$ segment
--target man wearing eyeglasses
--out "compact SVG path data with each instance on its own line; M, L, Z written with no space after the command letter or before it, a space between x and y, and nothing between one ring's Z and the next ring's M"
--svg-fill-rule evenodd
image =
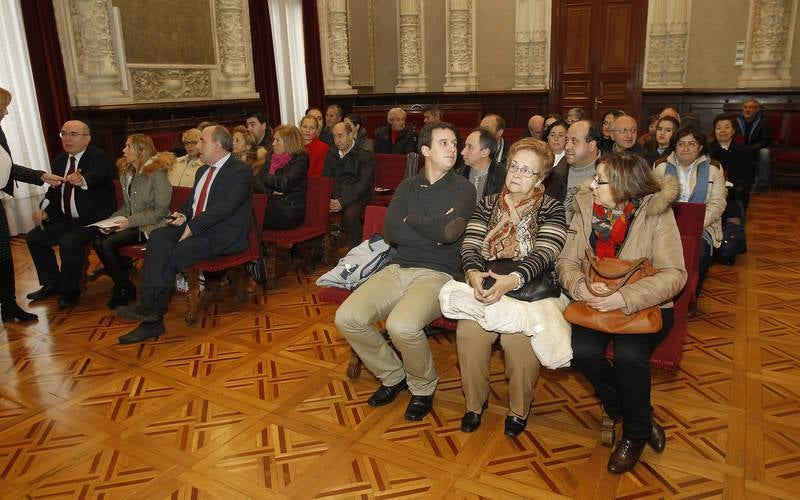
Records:
M41 288L27 295L28 299L36 301L60 294L59 308L64 309L75 304L80 294L80 280L84 269L86 254L82 246L96 237L96 233L85 226L107 218L116 208L117 204L113 181L115 173L111 158L103 151L90 145L91 135L88 125L74 119L63 124L60 134L64 152L54 159L51 172L65 180L60 186L49 189L42 204L43 210L35 210L33 216L35 228L26 235L27 244L37 272ZM59 245L61 266L59 270L53 247Z
M614 128L611 132L613 143L612 150L606 152L626 152L638 155L646 160L648 164L652 167L657 157L646 148L637 142L637 137L638 127L636 119L629 115L624 115L617 118L614 123Z

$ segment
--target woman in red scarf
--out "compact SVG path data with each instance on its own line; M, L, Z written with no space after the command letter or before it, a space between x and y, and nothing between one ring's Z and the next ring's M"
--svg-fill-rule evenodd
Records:
M305 149L309 156L310 164L308 171L308 177L321 176L324 166L325 160L329 150L329 146L318 138L319 132L319 124L313 116L307 115L300 121L300 133L302 137Z
M307 182L307 174L309 166L309 157L304 147L302 138L298 128L291 125L282 125L273 130L272 154L265 166L255 178L255 192L270 195L265 214L264 228L273 229L292 229L301 225L304 219L305 213Z
M665 447L666 439L663 429L651 419L650 391L651 387L649 358L653 351L667 335L673 324L672 299L681 291L687 279L680 236L671 206L678 194L678 185L673 177L666 177L659 183L646 161L637 155L623 153L604 156L598 160L596 172L589 189L582 190L574 197L574 214L565 246L556 263L556 267L562 287L573 300L586 302L588 306L602 312L620 310L629 315L651 306L660 306L663 322L661 331L648 334L610 334L575 325L572 329L573 364L592 384L603 405L603 430L613 444L615 423L622 419L623 435L610 457L607 468L610 473L619 474L632 470L647 443L659 454ZM594 295L609 291L605 283L586 283L583 267L587 251L597 256L634 260L644 257L649 258L658 273L625 286L607 298ZM606 360L605 351L611 341L614 345L613 364Z

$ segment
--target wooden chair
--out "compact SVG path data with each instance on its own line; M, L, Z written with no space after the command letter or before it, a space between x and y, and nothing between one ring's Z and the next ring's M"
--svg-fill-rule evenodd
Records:
M207 282L206 290L201 293L199 283L199 272L211 273L224 271L228 272L233 289L237 291L237 298L241 304L247 299L244 264L262 258L260 233L263 226L264 217L268 196L261 194L253 194L253 208L254 214L249 233L249 245L246 250L238 254L218 257L214 259L200 262L187 269L187 279L189 286L187 297L189 308L185 316L185 321L191 325L196 323L200 311L204 310L209 300L215 296L218 282L213 280Z
M273 287L278 277L277 264L277 248L279 243L292 245L309 241L315 238L322 238L328 233L328 226L329 204L333 188L333 178L321 176L319 177L309 177L306 196L306 211L303 223L299 228L284 230L274 230L268 229L263 231L262 238L265 244L265 263L268 287ZM304 249L304 258L307 267L312 257L312 248Z
M673 207L682 242L685 265L687 272L687 282L683 289L673 300L674 322L672 328L667 336L655 350L651 356L650 361L651 366L675 371L679 365L682 353L682 349L687 329L689 305L696 300L695 294L699 278L699 259L702 239L705 204L695 203L676 203ZM609 344L606 354L608 359L613 359L613 344Z

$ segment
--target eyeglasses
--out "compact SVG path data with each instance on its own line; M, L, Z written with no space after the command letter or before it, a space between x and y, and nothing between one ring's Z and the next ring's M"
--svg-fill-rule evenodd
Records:
M535 176L539 176L541 174L527 167L520 167L516 164L512 164L508 169L511 174L519 172L523 177L527 178L531 178Z
M60 131L58 135L62 138L70 137L71 138L75 138L81 136L88 136L91 134L85 133L84 133Z
M610 182L600 180L596 175L592 177L592 186L596 188L603 185L608 185L609 183Z
M623 134L630 134L628 133L636 134L638 130L636 127L632 127L634 128L628 128L616 129L616 132Z
M699 144L699 143L694 141L691 141L687 142L678 142L676 145L677 148L686 149L692 149L696 148Z
M185 146L195 145L198 144L198 141L182 141L182 144Z

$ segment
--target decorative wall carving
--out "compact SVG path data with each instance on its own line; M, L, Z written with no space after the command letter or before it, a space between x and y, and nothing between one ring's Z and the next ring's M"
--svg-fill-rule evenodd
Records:
M349 33L347 4L347 0L320 0L324 8L319 10L323 13L320 20L323 35L321 39L326 93L331 95L342 94L348 94L356 92L350 85Z
M475 5L473 0L447 0L446 13L447 46L446 59L447 72L445 76L444 91L468 91L477 90L477 81L475 47Z
M745 52L745 61L739 81L739 86L756 87L790 86L791 82L791 53L796 26L798 0L751 0L748 27L747 44Z
M136 68L131 70L131 75L134 98L137 101L173 100L207 98L212 96L211 74L209 70L173 69L160 68L142 69Z
M516 0L516 21L514 63L514 90L539 89L546 88L548 80L549 57L550 19L550 2L546 0Z
M252 67L247 0L206 0L215 17L208 30L216 35L216 64L174 64L167 66L158 65L153 62L145 64L128 64L125 58L125 47L121 32L120 11L112 6L112 0L53 0L72 104L78 106L133 103L140 101L176 101L203 98L226 99L245 99L257 97ZM140 33L146 33L148 27L143 27Z
M644 87L658 88L667 87L683 87L685 82L688 48L689 14L691 10L691 0L650 0L648 8L648 27L644 83Z
M398 5L398 31L399 63L398 82L396 88L396 92L425 92L427 86L426 82L424 52L423 47L423 7L422 0L399 0Z

